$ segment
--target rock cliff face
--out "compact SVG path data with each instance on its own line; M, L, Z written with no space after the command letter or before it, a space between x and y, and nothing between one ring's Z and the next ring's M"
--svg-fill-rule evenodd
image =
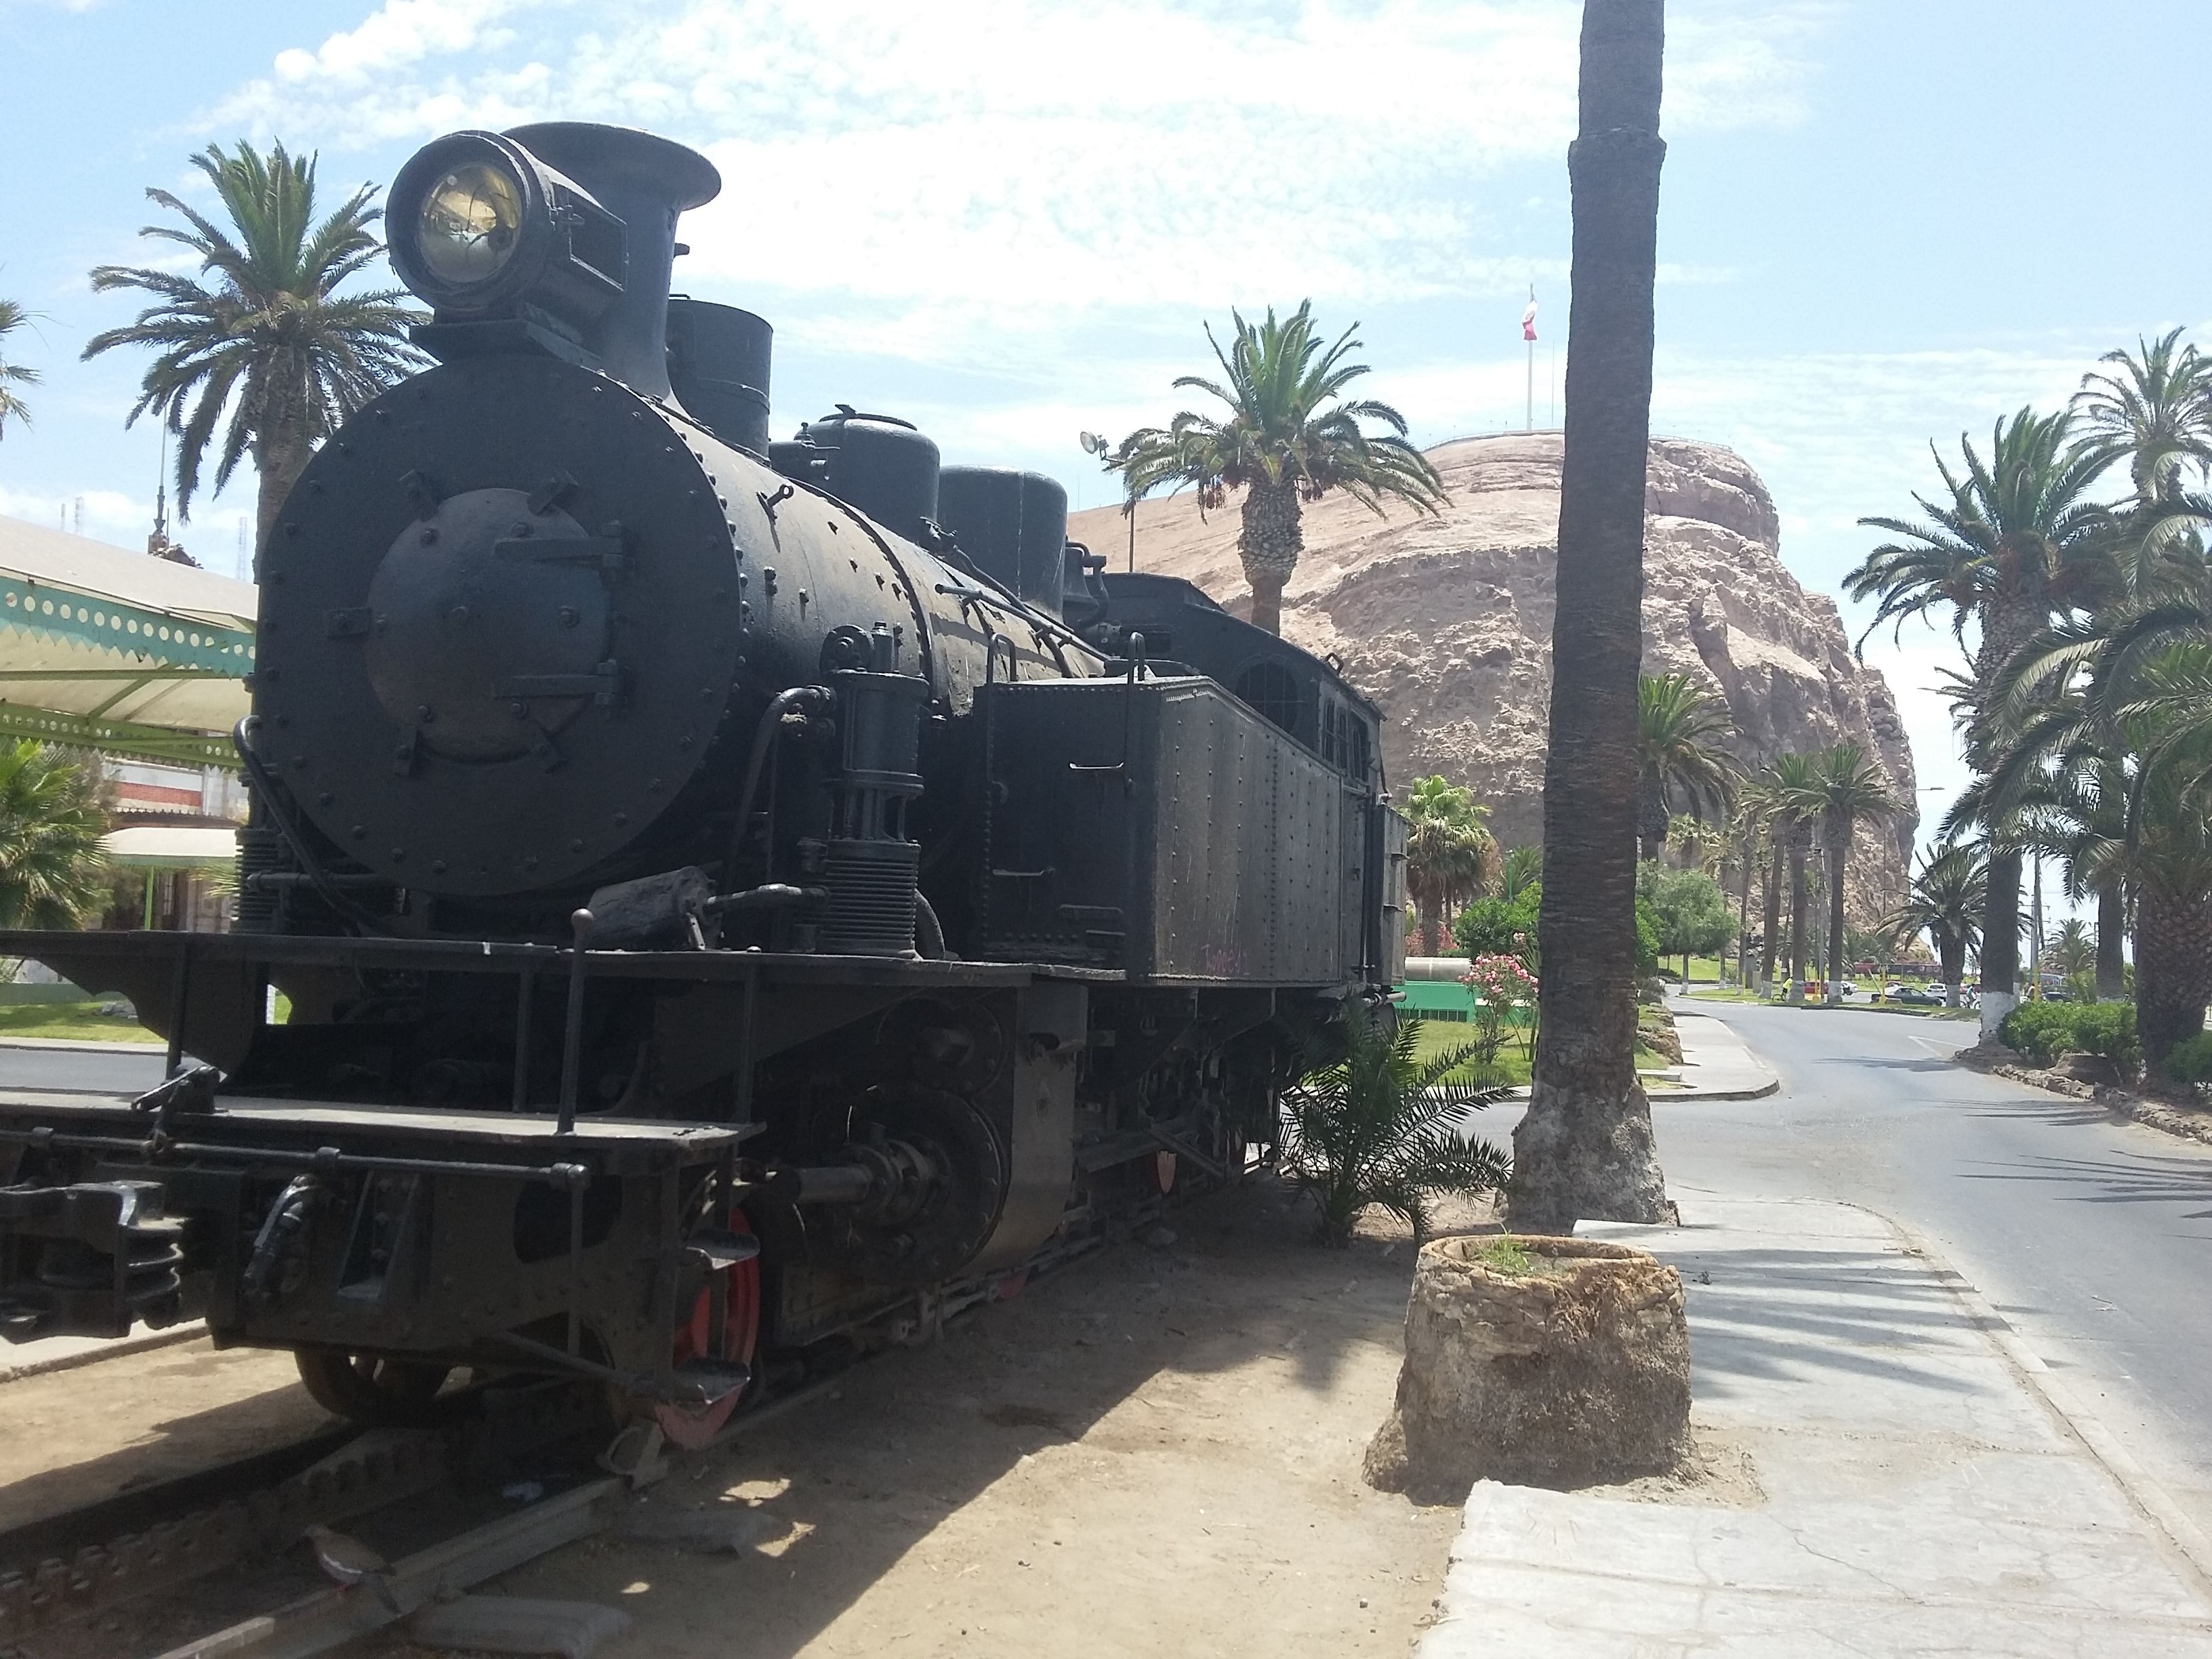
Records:
M1395 787L1435 772L1469 786L1492 806L1492 830L1504 846L1540 841L1562 439L1541 432L1460 441L1429 452L1450 497L1441 518L1377 517L1338 496L1306 509L1304 554L1285 597L1284 634L1311 651L1338 653L1348 675L1386 710L1385 760ZM1906 814L1859 834L1849 892L1853 917L1863 921L1900 894L1917 823L1912 760L1894 701L1881 675L1856 660L1833 600L1805 591L1780 562L1777 511L1761 480L1738 455L1714 445L1662 439L1652 442L1647 507L1644 657L1646 673L1690 672L1727 697L1739 731L1730 747L1748 767L1850 738L1878 757ZM1238 522L1234 506L1203 519L1188 496L1143 503L1135 530L1138 568L1188 577L1241 616L1250 602L1235 549ZM1127 526L1116 508L1076 514L1069 532L1123 566Z

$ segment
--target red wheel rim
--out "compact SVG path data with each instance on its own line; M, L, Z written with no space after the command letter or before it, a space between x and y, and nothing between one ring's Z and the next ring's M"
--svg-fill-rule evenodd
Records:
M757 1349L761 1308L761 1283L758 1257L729 1268L725 1276L726 1297L724 1353L718 1357L750 1364ZM679 1364L708 1354L710 1341L712 1286L699 1292L688 1322L676 1331L676 1362ZM728 1231L750 1237L751 1230L742 1211L732 1209L728 1219Z
M725 1274L726 1316L724 1352L720 1358L750 1365L757 1350L762 1304L760 1265L757 1257L730 1268ZM732 1393L707 1407L656 1406L654 1414L668 1440L684 1449L698 1449L726 1422L741 1398L741 1391ZM701 1291L688 1321L675 1332L674 1358L678 1366L708 1354L710 1347L713 1286ZM741 1210L732 1209L728 1218L728 1231L750 1237L751 1230Z

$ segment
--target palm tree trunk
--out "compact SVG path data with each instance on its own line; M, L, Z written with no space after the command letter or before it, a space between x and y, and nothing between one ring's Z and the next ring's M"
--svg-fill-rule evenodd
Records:
M2019 929L2023 859L2019 851L2002 851L1993 831L1980 955L1980 1026L1983 1042L1996 1043L1997 1026L2017 1002L2020 957ZM2031 611L2017 599L1990 606L1980 617L1982 636L1974 658L1974 680L1979 694L1978 706L1985 707L1991 686L2011 659L2047 618L2044 611ZM1966 757L1978 772L1986 775L1993 763L1988 736L1970 727Z
M1773 839L1770 863L1764 882L1764 933L1759 992L1762 999L1771 997L1780 941L1784 872L1787 849L1784 839L1778 830Z
M1826 1000L1829 1006L1839 1006L1842 1000L1840 989L1844 978L1845 945L1844 872L1851 840L1851 826L1847 823L1831 826L1829 838L1829 907L1828 971Z
M2156 1091L2171 1086L2163 1068L2172 1047L2203 1030L2208 1000L2212 1000L2212 897L2198 895L2176 895L2146 882L2137 894L2136 939L2136 998L2137 1036L2143 1058L2145 1082Z
M1966 942L1963 936L1954 936L1947 931L1938 930L1936 939L1941 974L1944 983L1946 1007L1956 1010L1960 1005L1966 954Z
M1254 483L1247 490L1241 509L1240 556L1253 596L1251 623L1270 633L1280 635L1283 592L1303 550L1302 514L1295 484Z
M2020 907L2022 882L2023 854L2018 851L2001 852L1993 849L1990 866L1980 959L1981 1028L1984 1041L1995 1042L1996 1027L2016 1004L2020 958Z
M2125 933L2125 896L2123 885L2117 879L2097 890L2095 985L2099 1000L2119 1000L2126 994L2123 949Z
M1741 890L1740 902L1737 945L1738 967L1737 989L1740 995L1746 988L1749 962L1748 931L1748 911L1753 877L1753 868L1755 842L1747 836L1741 862Z
M262 562L276 533L281 508L311 459L310 445L296 432L297 416L274 410L253 444L258 480L254 575L258 580Z
M1808 896L1805 850L1794 838L1790 852L1790 903L1789 940L1789 964L1790 980L1787 999L1791 1004L1802 1004L1806 960L1806 910Z
M1540 919L1540 1026L1530 1107L1516 1130L1508 1215L1516 1230L1566 1232L1583 1217L1655 1224L1669 1216L1647 1100L1635 1074L1635 899L1638 778L1636 750L1658 187L1665 147L1658 134L1663 30L1662 0L1585 0L1581 37L1580 133L1569 155L1573 225L1571 313L1544 823L1546 872Z
M1641 860L1656 861L1664 853L1670 822L1664 787L1656 777L1647 775L1639 782L1638 809L1638 826Z

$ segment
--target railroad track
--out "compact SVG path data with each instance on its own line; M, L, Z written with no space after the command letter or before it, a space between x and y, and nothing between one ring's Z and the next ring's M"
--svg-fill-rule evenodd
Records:
M657 1474L658 1437L625 1437L637 1467L602 1474L591 1459L599 1407L588 1389L491 1390L483 1409L447 1430L415 1431L337 1430L0 1533L0 1654L6 1659L293 1659L323 1652L434 1606L446 1606L477 1585L569 1542L624 1526L638 1490ZM309 1565L311 1527L404 1539L371 1583L332 1583ZM711 1451L818 1397L842 1380L831 1375L738 1415L708 1445ZM202 1630L173 1642L181 1592L188 1592ZM533 1470L526 1501L505 1478L526 1465Z
M304 1659L431 1608L453 1609L470 1589L564 1545L632 1522L637 1491L657 1476L659 1438L635 1425L604 1453L603 1396L594 1386L547 1382L481 1389L458 1420L439 1430L363 1430L349 1425L0 1532L0 1659ZM347 1529L381 1547L374 1583L335 1584L310 1565L309 1528ZM738 1413L694 1456L719 1449L836 1388L846 1374L839 1370ZM1106 1241L1095 1233L1038 1252L1026 1273L1042 1276ZM482 1597L489 1610L561 1609L575 1620L611 1609ZM980 1292L942 1311L946 1320L988 1304ZM1155 1200L1134 1218L1149 1221L1166 1206Z

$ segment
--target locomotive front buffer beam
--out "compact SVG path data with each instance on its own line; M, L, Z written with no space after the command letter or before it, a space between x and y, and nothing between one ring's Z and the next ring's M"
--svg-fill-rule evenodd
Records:
M563 1135L547 1120L489 1112L413 1110L313 1101L213 1097L169 1084L147 1096L15 1091L0 1109L0 1332L9 1340L60 1334L111 1337L203 1316L217 1346L283 1346L587 1376L646 1401L697 1407L744 1387L744 1367L682 1352L677 1335L729 1272L757 1255L757 1241L714 1224L714 1191L737 1192L738 1151L760 1126L600 1119Z

